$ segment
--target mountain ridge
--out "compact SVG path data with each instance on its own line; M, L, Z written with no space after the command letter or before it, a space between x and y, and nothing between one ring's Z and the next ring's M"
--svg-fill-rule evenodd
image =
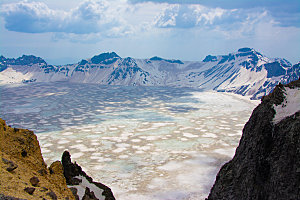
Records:
M77 63L65 65L48 65L43 59L33 56L23 56L17 59L7 59L1 55L0 59L0 84L19 83L65 81L87 83L94 83L107 85L158 86L187 87L193 87L222 92L232 92L245 96L249 96L253 99L258 99L270 93L279 82L285 84L298 79L300 75L299 63L292 65L289 61L279 58L269 58L251 48L239 48L238 51L224 55L215 56L211 55L206 56L202 61L184 61L172 59L165 59L156 56L148 59L135 59L130 57L122 58L114 52L109 52L96 55L88 59L83 59Z

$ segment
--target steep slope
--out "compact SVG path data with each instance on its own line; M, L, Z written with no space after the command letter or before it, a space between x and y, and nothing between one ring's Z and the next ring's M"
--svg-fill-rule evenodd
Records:
M58 161L54 162L48 169L43 159L38 141L36 135L31 131L23 129L12 128L6 125L5 121L0 118L0 199L10 199L15 200L20 199L24 200L28 199L32 200L43 199L50 199L54 200L59 199L65 200L80 199L93 199L114 200L113 194L109 188L101 183L93 182L91 178L87 176L78 164L71 163L70 156L66 151L63 155L62 163ZM81 179L73 177L72 175L82 177Z
M300 79L284 86L282 85L277 86L271 94L263 98L261 104L253 111L252 115L243 130L243 134L235 154L234 158L223 166L217 175L215 183L209 195L208 200L230 199L237 200L243 199L246 200L265 200L270 199L285 200L300 199L300 137Z
M257 99L270 93L278 83L286 83L298 79L300 75L299 63L293 66L289 62L284 59L272 59L268 58L251 48L241 48L237 52L226 55L218 56L208 56L201 62L195 62L175 60L171 60L155 57L148 59L144 59L122 58L113 52L100 54L95 56L90 59L82 60L78 63L70 65L58 66L49 65L40 58L32 56L23 56L17 59L7 59L1 55L0 60L0 83L4 84L11 83L16 83L64 81L86 83L95 83L107 85L131 85L189 87L194 87L223 92L231 92L243 95L251 96L253 99Z
M109 188L103 184L98 182L94 182L92 178L87 175L77 163L72 163L71 160L71 156L68 151L65 151L62 156L62 163L64 170L64 175L66 179L68 186L72 191L79 199L102 200L115 200L115 199L112 192L110 188Z
M48 169L43 159L37 138L32 131L21 129L12 128L6 125L4 120L0 119L0 198L3 199L8 196L23 199L70 199L68 200L75 199L71 191L67 188L66 181L63 175L63 169L60 162L54 162Z
M299 65L292 67L290 63L283 59L269 59L253 49L247 48L238 49L238 52L223 56L208 56L203 60L203 64L200 69L189 70L189 73L185 73L187 77L182 77L181 80L187 79L193 83L197 83L199 87L206 89L211 89L223 92L232 92L238 94L250 96L254 99L257 99L270 93L279 82L286 83L299 79L300 71Z

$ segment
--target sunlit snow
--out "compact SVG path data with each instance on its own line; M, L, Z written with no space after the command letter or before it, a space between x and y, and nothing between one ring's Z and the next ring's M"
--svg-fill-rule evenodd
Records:
M285 98L283 102L279 105L274 105L274 110L275 108L276 113L274 117L273 122L276 124L285 118L294 114L299 111L300 111L300 89L298 88L290 89L292 88L285 87Z

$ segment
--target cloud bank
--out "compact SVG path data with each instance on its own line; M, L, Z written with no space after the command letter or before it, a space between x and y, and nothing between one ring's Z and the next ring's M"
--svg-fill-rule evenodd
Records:
M156 26L163 28L191 28L196 27L213 28L218 27L224 30L234 29L235 27L239 27L243 24L256 23L262 20L262 15L264 18L264 20L270 20L267 11L261 9L253 11L253 10L249 11L233 9L229 10L218 8L213 9L209 8L199 5L184 5L174 4L165 9L158 17L156 22Z
M82 3L77 7L69 11L55 10L50 9L45 3L39 2L31 2L23 1L18 3L2 5L1 14L3 16L5 23L5 28L11 31L30 33L42 33L49 32L83 34L98 33L102 33L108 36L121 35L129 34L131 27L123 20L121 15L115 14L124 12L127 8L127 4L114 3L104 0L99 1L89 0Z
M253 25L263 21L279 26L299 26L300 12L296 9L299 1L290 0L294 6L285 1L275 1L279 4L271 3L267 0L255 1L246 0L241 3L232 0L224 1L218 0L212 1L205 0L200 2L203 4L192 4L200 1L188 0L184 4L176 3L181 1L167 1L153 0L148 3L150 1L136 0L129 1L123 0L116 0L112 1L104 0L86 0L77 7L67 11L50 9L45 3L34 1L33 2L23 1L16 3L6 4L1 7L1 15L4 20L6 29L12 31L30 33L44 33L49 32L67 34L92 34L105 37L118 37L143 31L148 31L157 28L173 28L188 29L192 28L217 29L225 32L230 30L235 31L249 25L250 30ZM143 14L139 15L136 13L145 13L145 20ZM287 7L287 11L282 9Z
M235 9L243 10L245 11L255 9L262 10L260 9L266 10L273 19L278 22L277 25L285 27L289 26L300 27L300 21L299 23L300 15L300 0L200 0L187 0L181 1L183 0L130 0L131 3L155 2L158 3L179 4L183 4L187 5L192 4L200 4L203 6L210 8L219 8L228 10Z

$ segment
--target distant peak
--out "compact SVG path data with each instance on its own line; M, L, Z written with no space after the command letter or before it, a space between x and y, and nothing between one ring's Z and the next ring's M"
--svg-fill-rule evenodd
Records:
M152 61L159 61L164 60L162 58L155 56L149 59Z
M91 58L92 63L94 64L98 64L102 63L107 60L114 60L114 61L118 59L119 58L121 57L114 52L106 52L108 53L103 53L95 56Z
M208 55L207 55L203 61L204 62L212 62L217 61L217 57L216 56Z
M14 60L15 59L12 59L10 64L20 65L41 64L39 63L43 64L46 64L45 60L42 59L42 58L34 56L35 55L22 55L22 57L20 57Z
M246 52L250 52L254 50L255 49L251 48L245 47L246 48L242 48L238 49L238 52L242 52L242 53Z
M107 53L102 53L98 55L96 55L93 57L98 56L110 58L112 58L116 57L120 58L121 57L114 52L105 52Z
M238 49L238 53L236 54L243 55L247 55L254 54L258 55L263 56L260 52L256 51L254 48L250 48L247 47L243 48Z
M151 58L148 60L153 61L163 61L171 63L184 64L181 60L175 60L165 59L155 56Z

